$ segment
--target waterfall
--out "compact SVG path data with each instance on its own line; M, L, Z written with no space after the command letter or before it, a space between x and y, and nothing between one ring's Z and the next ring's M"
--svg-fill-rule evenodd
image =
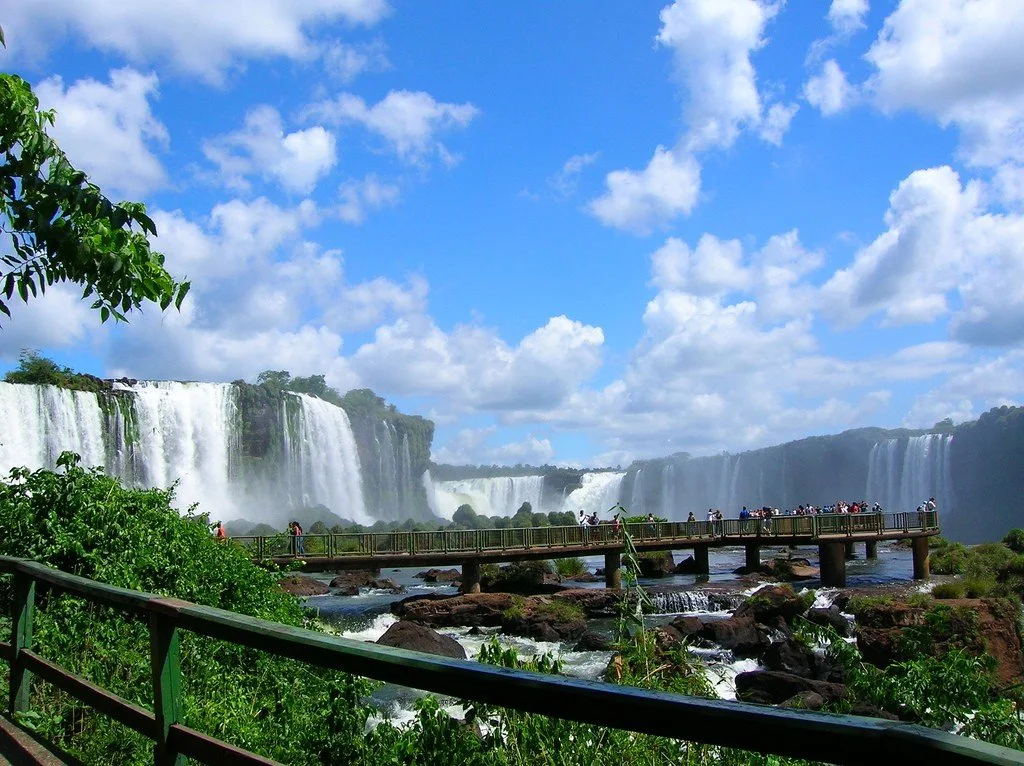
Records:
M286 447L292 475L297 478L301 489L301 505L308 507L323 505L339 516L361 523L372 523L365 509L357 447L348 417L343 409L307 394L288 394L297 398L300 406L285 432L295 429L295 439L289 439Z
M580 487L570 492L563 502L562 510L570 512L577 518L579 510L583 510L587 515L597 513L607 519L607 511L620 502L619 494L622 482L626 474L622 472L590 472L582 474Z
M710 600L708 592L700 590L692 591L668 592L659 592L651 594L651 599L656 613L666 614L696 612L711 612L720 611L720 604Z
M32 469L54 466L56 459L62 451L72 451L81 455L83 466L104 465L107 457L104 439L103 416L97 394L88 392L72 391L48 385L19 385L0 382L0 421L3 425L0 437L0 474L7 475L12 467L26 466Z
M867 485L867 501L880 503L888 512L911 511L930 497L935 497L940 510L952 510L954 502L950 464L952 437L944 434L927 434L903 439L889 439L873 444L869 454Z
M509 477L487 477L433 482L431 508L435 515L449 520L461 504L469 504L479 516L513 516L524 502L530 502L534 512L542 512L544 477L540 475Z
M416 509L412 476L411 459L408 435L403 432L400 458L399 473L399 483L400 499L399 506L402 517L412 518Z
M638 469L634 477L631 496L630 505L628 511L630 515L646 515L643 487L643 469Z
M374 424L374 436L377 450L378 462L378 478L379 482L377 504L379 509L388 517L397 517L399 502L399 495L398 474L396 466L394 440L392 436L392 426L388 421L382 420Z
M675 475L674 464L670 463L663 468L662 477L662 516L667 519L674 519L675 505Z

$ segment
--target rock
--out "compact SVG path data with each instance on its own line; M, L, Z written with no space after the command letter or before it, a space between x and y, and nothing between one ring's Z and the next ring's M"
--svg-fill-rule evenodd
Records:
M680 617L659 629L659 640L668 645L684 638L712 644L731 650L736 658L753 657L760 655L770 644L765 630L759 627L748 617L738 619L734 617L723 620L704 620L694 617Z
M481 571L480 586L482 591L490 593L506 593L522 595L531 595L555 592L561 588L560 579L551 570L548 561L521 561L497 568L485 567Z
M336 590L334 595L343 596L358 596L360 593L360 587L354 586L347 586Z
M573 648L573 651L581 652L584 651L608 651L611 647L611 640L605 637L592 631L588 630L582 634Z
M344 589L354 587L358 588L363 587L370 587L370 585L379 574L379 570L352 570L341 573L330 581L330 588L340 588Z
M462 576L459 570L452 568L445 570L431 568L414 576L422 579L427 583L461 582Z
M379 645L399 648L459 659L466 659L465 649L451 637L442 635L427 627L402 620L391 625L385 633L376 643Z
M437 627L468 626L498 626L502 624L502 613L512 604L512 598L509 594L491 593L480 593L434 598L413 597L396 602L390 606L392 613L406 620Z
M848 714L868 717L879 718L895 721L900 720L898 716L868 703L864 702L857 702L852 705Z
M658 551L642 554L638 560L640 577L648 578L663 578L674 572L675 568L675 563L673 555L669 549L665 551Z
M601 588L575 588L573 589L562 589L550 596L552 601L565 601L581 608L588 618L596 618L616 616L622 597L622 593L613 589Z
M765 671L751 671L738 674L735 680L738 700L767 704L779 704L803 692L810 691L816 693L826 702L840 701L845 695L846 689L844 685L805 678L783 672L767 670Z
M676 565L673 571L674 574L693 574L697 573L697 565L696 561L692 555L690 555Z
M838 607L834 605L827 608L813 608L809 609L806 615L806 619L812 623L821 626L827 626L832 628L842 637L848 637L850 634L850 625L848 620L843 616Z
M579 574L563 578L564 580L572 582L598 582L604 579L603 578L589 572L584 572Z
M291 575L278 581L282 590L292 595L303 597L329 594L330 590L323 582L299 575Z
M760 659L766 669L783 672L807 678L822 680L827 680L831 674L832 668L824 659L807 646L794 640L788 640L771 644Z
M479 626L472 626L466 634L476 636L483 634Z
M750 617L756 622L766 624L777 616L781 616L790 626L797 615L802 615L805 610L805 605L801 597L796 595L789 585L784 586L764 586L757 591L735 610L734 618Z
M1011 602L1003 599L988 598L984 599L956 599L944 600L928 608L910 606L904 603L882 603L863 608L858 612L856 633L859 647L865 660L883 668L896 661L907 659L903 636L909 628L928 628L933 644L925 650L934 656L941 656L954 647L959 647L976 656L987 653L996 660L995 674L999 688L1013 686L1024 681L1024 656L1017 624L1019 608Z
M406 589L389 578L382 578L374 580L368 584L368 587L379 590L386 590L396 594L404 593Z
M824 706L825 702L824 698L816 692L809 690L800 692L779 704L779 707L796 709L813 710L819 710Z

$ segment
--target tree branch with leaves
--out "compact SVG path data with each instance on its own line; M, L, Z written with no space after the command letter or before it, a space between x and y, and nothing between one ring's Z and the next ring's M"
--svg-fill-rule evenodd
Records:
M54 123L54 111L39 110L39 102L28 83L16 75L0 73L0 238L6 243L0 246L0 312L11 317L10 303L16 296L26 303L57 282L70 282L83 286L83 298L94 297L91 308L100 312L101 319L126 320L126 314L149 300L164 309L173 303L179 309L191 283L174 279L164 267L164 255L151 249L148 237L157 233L141 202L111 202L83 171L77 170L45 129Z

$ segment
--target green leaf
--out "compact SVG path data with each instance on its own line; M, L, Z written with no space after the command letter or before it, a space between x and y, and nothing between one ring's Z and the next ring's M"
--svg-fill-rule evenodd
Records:
M110 310L106 306L102 306L100 310L101 322L104 323L108 320L110 314Z

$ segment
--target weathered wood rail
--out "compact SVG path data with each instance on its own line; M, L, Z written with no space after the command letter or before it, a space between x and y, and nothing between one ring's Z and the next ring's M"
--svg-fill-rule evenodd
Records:
M607 585L618 587L619 555L623 549L623 535L610 523L593 526L572 526L496 529L344 533L303 536L305 570L310 571L397 566L463 565L464 589L471 591L479 564L535 559L545 559L604 554ZM708 549L729 546L745 546L747 566L757 567L761 545L818 545L824 585L845 585L845 561L851 544L864 542L868 556L873 556L877 541L913 539L914 578L928 577L928 537L940 534L937 511L882 514L823 514L808 516L781 516L766 520L759 519L681 522L646 522L623 525L638 550L693 549L698 574L709 573ZM254 559L283 565L296 559L295 541L286 534L271 536L235 536L230 539L251 549ZM467 568L470 581L467 589Z
M9 712L12 718L31 709L32 674L154 741L154 764L181 764L184 757L220 766L275 763L190 728L183 723L179 631L186 630L318 666L463 699L580 722L701 743L841 764L876 764L881 761L938 764L1024 764L1024 753L943 732L903 723L706 699L495 667L353 641L157 595L118 588L48 568L35 562L0 556L0 573L13 575L12 631L9 641L0 642L0 658L10 663ZM32 649L37 587L78 595L92 602L148 619L152 662L153 709L144 709L56 665Z

